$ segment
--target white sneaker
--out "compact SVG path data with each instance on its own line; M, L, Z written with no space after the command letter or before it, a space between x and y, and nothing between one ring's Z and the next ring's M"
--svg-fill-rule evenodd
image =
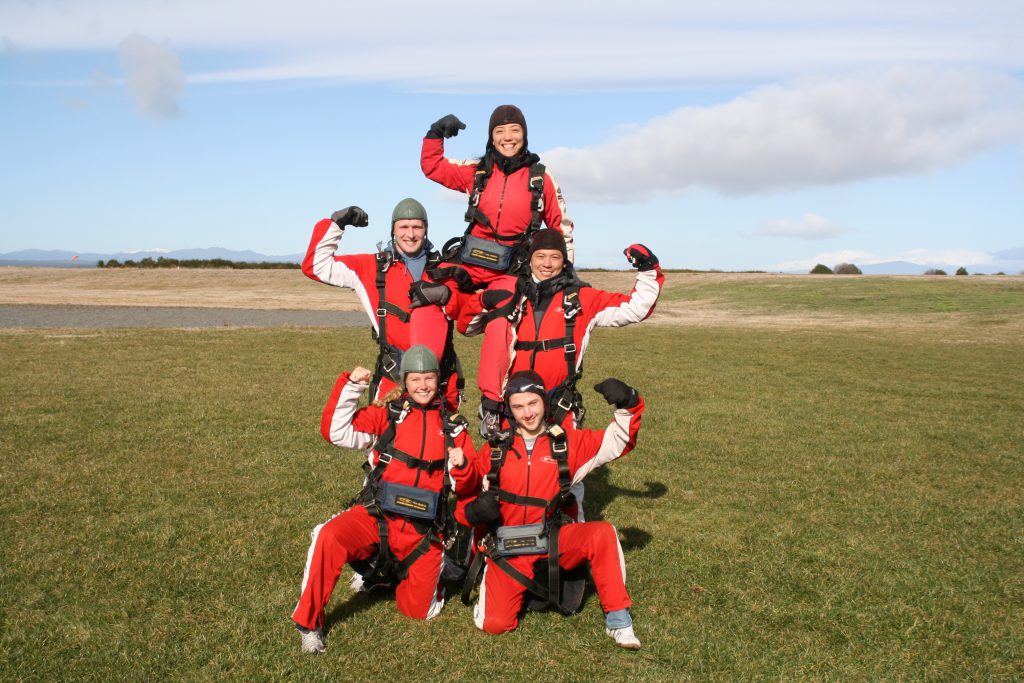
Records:
M641 644L635 634L632 626L613 629L605 628L606 634L614 640L617 645L625 649L636 650L640 649Z
M319 654L325 650L325 644L323 640L323 632L319 629L307 629L297 625L296 627L301 635L301 648L303 652L311 654Z

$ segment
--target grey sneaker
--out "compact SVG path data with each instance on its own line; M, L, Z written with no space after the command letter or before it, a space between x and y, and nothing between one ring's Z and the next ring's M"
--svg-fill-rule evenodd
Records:
M606 635L612 638L619 647L631 650L640 650L641 644L635 634L632 626L628 626L623 628L605 629Z
M324 651L326 647L323 638L323 632L319 629L309 629L296 625L297 630L301 633L301 648L303 652L311 654L318 654Z

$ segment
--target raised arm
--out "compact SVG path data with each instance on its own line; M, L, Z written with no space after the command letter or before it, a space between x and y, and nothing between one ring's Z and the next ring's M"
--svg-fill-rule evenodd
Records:
M612 421L603 432L596 430L569 430L569 438L577 442L570 445L570 466L573 471L573 483L582 481L589 472L628 453L635 447L645 403L636 390L618 379L607 379L593 387L605 398L608 403L616 407Z
M619 327L642 321L653 313L664 282L664 276L660 268L657 257L642 245L632 245L624 251L631 264L638 269L633 289L628 296L599 290L589 290L590 302L584 303L599 312L594 316L594 324L599 327Z
M454 115L449 114L433 123L423 139L421 151L421 169L426 177L453 190L468 193L472 190L477 161L454 161L444 157L444 139L457 135L460 130L465 129L465 125Z
M358 271L358 261L355 257L335 256L346 226L351 225L359 227L368 225L367 213L358 207L352 206L335 212L330 220L324 218L315 225L302 267L303 273L312 280L331 285L361 289Z
M381 409L373 407L359 409L358 404L363 394L367 389L372 374L365 368L357 367L350 373L342 373L337 379L328 402L323 411L321 421L321 434L326 440L339 447L367 450L383 431L386 421Z

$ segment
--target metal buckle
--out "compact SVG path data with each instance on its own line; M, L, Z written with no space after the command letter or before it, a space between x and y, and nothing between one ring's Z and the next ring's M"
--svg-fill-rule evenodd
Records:
M567 399L564 395L560 397L556 403L557 406L563 410L568 411L572 409L573 404L570 399L566 404Z
M389 464L393 460L393 456L389 453L385 452L378 453L378 464Z
M574 343L570 342L569 344L565 345L564 349L566 353L575 353L577 349L576 345Z
M398 366L398 362L393 358L389 355L385 357L383 364L384 370L389 373ZM390 361L390 365L388 364Z

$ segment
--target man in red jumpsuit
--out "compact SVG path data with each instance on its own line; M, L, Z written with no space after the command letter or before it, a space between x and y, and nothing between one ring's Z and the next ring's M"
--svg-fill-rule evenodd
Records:
M423 278L425 270L439 263L440 258L427 239L427 214L422 204L411 198L405 198L394 207L391 223L391 239L387 247L376 254L336 255L346 226L362 227L368 225L368 216L360 207L352 206L335 212L330 219L323 219L315 225L302 268L307 277L325 284L354 289L370 320L374 337L380 348L372 383L373 400L385 395L395 386L402 353L412 345L410 330L410 286ZM433 353L441 359L443 394L451 410L456 410L459 404L458 376L454 376L457 360L451 341L451 325L439 330L440 348Z
M605 430L566 430L547 421L547 393L538 375L530 370L514 374L506 387L506 407L514 424L514 432L505 443L492 442L492 450L480 449L476 462L486 489L475 499L456 510L460 520L478 527L486 526L495 530L481 545L487 549L482 583L473 614L476 627L496 635L516 629L530 582L551 585L546 576L536 577L537 561L556 557L559 570L572 570L588 562L605 618L606 633L621 647L638 650L641 645L633 630L629 609L631 601L625 586L625 562L615 527L606 521L572 523L561 519L561 507L571 482L580 482L590 471L628 453L635 446L645 402L635 390L617 379L608 379L594 387L616 408L612 422ZM536 547L523 543L526 534L540 535ZM495 457L497 447L505 452L501 459ZM557 547L550 556L548 542Z
M557 231L542 230L534 234L529 246L530 274L519 276L512 291L495 290L484 293L474 302L461 297L453 300L444 309L448 317L458 318L458 329L466 335L485 333L485 344L506 349L504 365L497 365L486 378L482 372L477 379L483 393L481 404L489 436L500 429L503 386L510 373L530 369L539 373L548 392L556 419L565 426L581 420L583 405L574 385L581 375L583 362L593 327L620 327L643 321L653 313L664 281L657 257L644 245L634 244L625 250L626 258L638 270L632 291L628 294L604 291L579 282L569 264L564 240ZM495 327L493 320L511 321L507 326Z
M365 451L372 448L366 486L347 509L313 529L299 601L291 617L302 635L302 650L314 654L324 650L324 611L345 563L372 561L375 568L385 568L397 580L396 600L399 611L415 619L430 619L439 614L445 601L442 581L442 533L446 519L448 486L453 487L457 496L470 495L479 489L479 473L469 464L477 456L463 418L450 419L438 397L439 365L427 347L415 346L403 355L401 370L402 390L389 403L357 408L372 376L369 370L360 367L339 376L322 416L321 431L324 438L337 446Z

